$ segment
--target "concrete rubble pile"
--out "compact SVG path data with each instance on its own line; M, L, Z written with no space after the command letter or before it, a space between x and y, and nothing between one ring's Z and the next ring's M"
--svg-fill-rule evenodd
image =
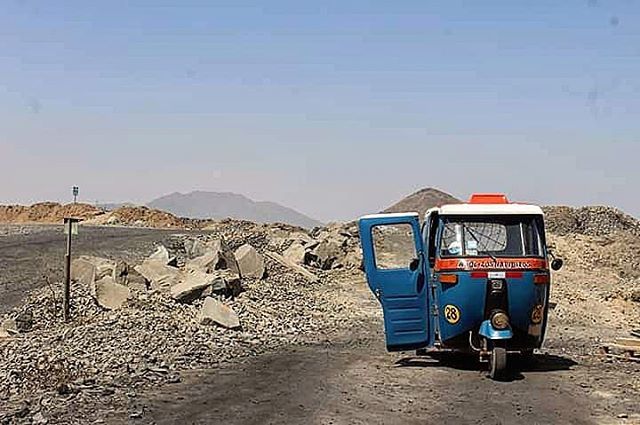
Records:
M640 238L640 222L633 217L613 207L601 206L589 206L577 208L562 206L551 206L543 208L545 214L547 231L560 235L575 234L579 234L591 236L611 236L620 232L635 236Z
M52 400L93 399L106 396L126 398L126 393L146 386L180 381L180 370L214 367L221 362L254 355L283 346L310 342L343 326L346 309L323 289L330 281L324 269L358 267L356 256L352 265L347 261L358 238L339 228L315 232L313 236L304 230L284 225L264 225L234 221L232 225L221 221L204 234L179 234L138 264L81 255L72 264L71 322L64 324L61 318L62 287L60 283L33 291L22 304L0 319L0 404L7 406L5 418L0 413L0 423L24 412L18 403L38 397L39 405L28 407L24 417L33 419L37 413L52 418L67 405ZM297 242L304 246L304 259L286 259L284 255Z
M335 223L323 228L315 229L310 235L305 233L294 233L288 238L280 240L280 244L277 248L284 247L282 255L287 261L294 264L303 265L323 270L344 269L357 269L362 267L362 255L356 223L340 224Z

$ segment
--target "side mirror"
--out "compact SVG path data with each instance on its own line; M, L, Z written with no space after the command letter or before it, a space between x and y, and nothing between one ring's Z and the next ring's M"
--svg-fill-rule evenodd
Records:
M554 259L551 263L551 269L555 271L556 271L560 270L563 266L563 260L561 259Z
M420 262L419 258L415 258L411 260L409 264L409 268L411 271L415 271L418 269Z

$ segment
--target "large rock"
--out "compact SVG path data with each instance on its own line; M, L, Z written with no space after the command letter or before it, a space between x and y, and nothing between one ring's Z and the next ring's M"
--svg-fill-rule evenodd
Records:
M205 273L209 273L219 268L220 260L220 250L211 250L196 258L187 261L185 267L187 269L200 271Z
M297 273L303 276L311 282L316 282L319 280L318 277L301 266L288 260L281 255L277 253L273 252L267 252L266 255L275 261Z
M213 274L209 274L195 270L186 270L180 274L179 282L172 286L170 291L172 298L178 301L187 302L192 301L200 296L200 295L206 288L214 285L220 276Z
M215 240L206 244L206 249L202 255L187 261L186 266L187 269L201 271L206 273L210 273L216 270L228 269L235 273L238 273L238 267L236 259L233 252L223 240Z
M118 283L123 285L127 285L127 277L129 273L129 267L126 262L119 260L121 261L116 261L112 271L112 278Z
M91 256L82 256L78 259L86 261L92 264L96 267L96 273L95 280L99 280L105 277L113 275L113 271L116 266L116 262L112 260L106 258Z
M134 270L144 277L147 281L152 289L163 291L168 291L177 281L180 271L179 269L162 263L163 262L146 259L141 265L135 267Z
M156 261L166 265L176 266L177 265L175 257L171 257L167 249L164 245L159 245L154 253L149 256L148 260L152 261Z
M265 271L264 259L257 251L254 247L248 244L246 244L236 249L235 255L240 273L241 278L249 278L260 279L264 277Z
M71 268L71 279L76 282L81 283L88 286L93 285L96 279L97 270L96 266L85 258L77 258L72 261Z
M193 259L205 255L209 250L211 242L205 242L198 239L186 239L184 243L184 247L187 258Z
M329 238L322 240L318 246L312 252L316 265L320 268L326 270L331 269L335 263L339 262L343 258L345 254L343 250L343 241L330 237Z
M300 242L296 241L291 244L283 253L283 257L289 261L293 263L302 265L305 262L306 250L305 246Z
M206 325L214 323L229 329L235 329L240 328L240 322L236 313L231 308L219 301L208 296L204 301L200 314L199 320L201 324Z
M232 249L228 246L224 240L220 240L220 254L221 262L218 266L222 269L227 269L232 272L241 276L238 262L236 257Z
M94 283L95 285L95 301L102 307L109 310L116 310L122 307L130 296L130 292L129 288L123 285L116 283L112 277L106 277Z

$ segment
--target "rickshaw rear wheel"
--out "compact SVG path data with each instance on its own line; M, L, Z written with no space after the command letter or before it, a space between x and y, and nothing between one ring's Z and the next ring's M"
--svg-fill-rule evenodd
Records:
M505 347L496 346L491 350L490 361L490 378L494 380L498 380L503 379L506 373L507 361L507 352Z

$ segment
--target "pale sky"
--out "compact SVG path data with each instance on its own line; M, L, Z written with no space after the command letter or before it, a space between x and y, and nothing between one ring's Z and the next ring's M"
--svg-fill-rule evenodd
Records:
M81 200L92 202L124 201L143 202L174 191L206 190L239 192L255 199L279 202L321 220L351 219L365 213L376 212L422 186L435 186L462 198L475 191L505 191L511 199L548 204L612 204L640 217L640 170L640 5L634 1L371 1L108 1L5 1L0 14L0 203L28 203L45 200L69 201L74 183L81 187Z

